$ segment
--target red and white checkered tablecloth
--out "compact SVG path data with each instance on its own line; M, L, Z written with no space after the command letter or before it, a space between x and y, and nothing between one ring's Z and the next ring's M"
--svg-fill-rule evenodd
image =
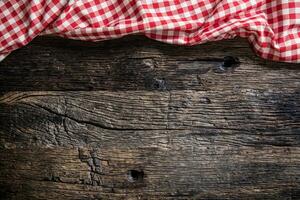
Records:
M300 0L0 0L0 60L4 59L9 53L25 45L38 35L53 34L68 38L95 41L117 38L128 34L141 33L153 39L172 44L189 45L194 45L210 41L232 38L238 36L248 38L255 52L263 58L288 62L300 62Z

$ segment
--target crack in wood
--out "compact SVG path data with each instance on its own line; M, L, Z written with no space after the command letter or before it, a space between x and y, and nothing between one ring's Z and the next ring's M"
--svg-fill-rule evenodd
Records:
M119 131L137 131L141 130L146 131L163 130L169 130L167 129L158 129L160 128L154 129L156 128L152 129L142 128L144 129L136 128L120 128L104 126L104 125L97 122L93 122L84 120L80 120L68 115L57 112L51 109L41 105L37 104L33 104L33 105L42 109L52 114L54 114L62 117L67 118L76 122L80 124L86 124L90 125L103 129ZM185 130L183 129L171 129L174 130ZM30 104L24 103L24 104L28 105L32 105Z

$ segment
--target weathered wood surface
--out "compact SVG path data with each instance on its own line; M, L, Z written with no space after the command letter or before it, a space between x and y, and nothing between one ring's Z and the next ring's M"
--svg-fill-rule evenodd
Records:
M241 39L211 43L192 47L182 47L167 45L138 36L97 43L91 43L44 37L38 38L29 45L15 52L0 64L0 199L300 199L300 64L275 63L263 60L254 55L246 42ZM240 63L224 61L223 56L236 56Z

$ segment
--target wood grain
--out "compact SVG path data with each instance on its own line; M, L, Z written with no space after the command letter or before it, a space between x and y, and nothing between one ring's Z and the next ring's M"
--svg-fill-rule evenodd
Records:
M275 63L257 58L244 40L239 39L205 44L192 47L173 46L152 41L139 36L135 36L116 40L97 43L82 42L55 38L40 37L27 46L13 53L0 64L0 199L300 199L300 69L298 64Z
M213 90L219 90L243 87L244 88L265 89L269 85L282 88L299 87L299 64L275 63L262 60L255 56L245 40L229 40L189 47L167 45L137 36L135 37L127 37L122 39L95 43L44 37L38 38L27 46L15 52L0 64L0 91L20 91L77 90L107 90L122 91L135 90L198 90L202 91ZM240 61L241 65L230 65L225 68L222 66L225 56L237 57Z

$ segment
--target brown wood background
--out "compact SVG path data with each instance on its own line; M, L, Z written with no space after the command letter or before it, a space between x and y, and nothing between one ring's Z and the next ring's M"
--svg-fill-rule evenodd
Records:
M140 36L132 36L116 40L94 43L76 41L50 37L39 37L25 47L12 53L7 59L0 63L0 199L7 199L269 199L300 199L300 64L277 63L263 60L254 55L246 41L239 39L210 43L191 47L173 46L153 41Z

